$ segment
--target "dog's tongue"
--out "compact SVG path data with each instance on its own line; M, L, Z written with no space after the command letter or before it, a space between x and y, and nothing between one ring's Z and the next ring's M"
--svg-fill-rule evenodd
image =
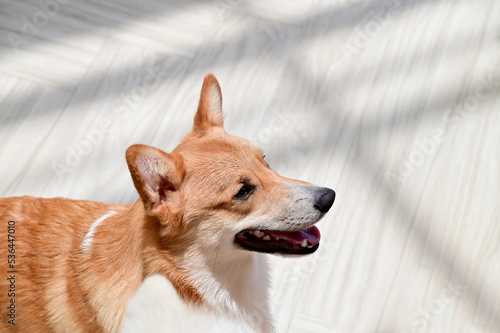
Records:
M273 237L277 237L294 243L301 244L305 238L310 244L315 245L319 243L321 237L319 229L315 225L307 229L295 232L273 231L269 230L265 233Z

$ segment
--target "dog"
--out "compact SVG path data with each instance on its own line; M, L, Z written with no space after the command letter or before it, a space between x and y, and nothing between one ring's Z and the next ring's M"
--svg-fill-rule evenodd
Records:
M244 139L227 134L223 127L222 98L220 86L214 75L208 74L204 80L192 130L170 154L146 145L133 145L126 150L126 160L139 200L130 204L112 204L56 198L46 199L26 196L0 199L1 239L9 242L0 246L2 273L8 277L0 279L2 318L0 328L4 331L27 332L165 332L187 331L199 323L204 330L234 327L229 331L271 332L274 328L269 314L267 272L264 253L292 256L312 254L319 248L320 233L315 224L330 210L335 198L334 190L282 177L273 171L266 162L262 151ZM210 317L219 322L213 326Z

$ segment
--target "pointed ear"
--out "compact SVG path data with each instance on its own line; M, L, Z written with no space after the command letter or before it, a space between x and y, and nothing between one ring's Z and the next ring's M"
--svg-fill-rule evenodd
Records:
M198 109L194 119L193 133L201 134L212 127L223 127L222 97L220 86L215 76L210 73L205 76L202 88Z
M181 211L181 199L180 190L185 174L185 170L182 157L179 155L168 154L158 149L143 145L133 145L126 150L126 160L135 186L143 202L147 214L157 216L163 221L170 219Z

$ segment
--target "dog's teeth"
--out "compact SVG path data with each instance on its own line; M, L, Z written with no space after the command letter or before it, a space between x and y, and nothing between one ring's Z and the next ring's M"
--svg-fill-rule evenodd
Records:
M252 230L254 231L250 231L250 235L251 234L259 238L262 238L265 234L266 233L259 231L261 230Z
M310 244L312 245L307 245L307 248L311 248L315 245Z
M307 241L305 238L301 244L302 247L306 247L307 245Z
M281 240L277 237L275 237L275 240L277 241Z
M263 238L263 240L268 241L272 240L270 239L272 238L268 235L265 235Z

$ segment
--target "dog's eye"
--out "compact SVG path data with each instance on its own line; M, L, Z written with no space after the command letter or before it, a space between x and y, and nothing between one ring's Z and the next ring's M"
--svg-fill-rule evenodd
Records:
M236 199L243 200L248 199L253 192L255 187L250 185L243 185L238 192L234 197Z

